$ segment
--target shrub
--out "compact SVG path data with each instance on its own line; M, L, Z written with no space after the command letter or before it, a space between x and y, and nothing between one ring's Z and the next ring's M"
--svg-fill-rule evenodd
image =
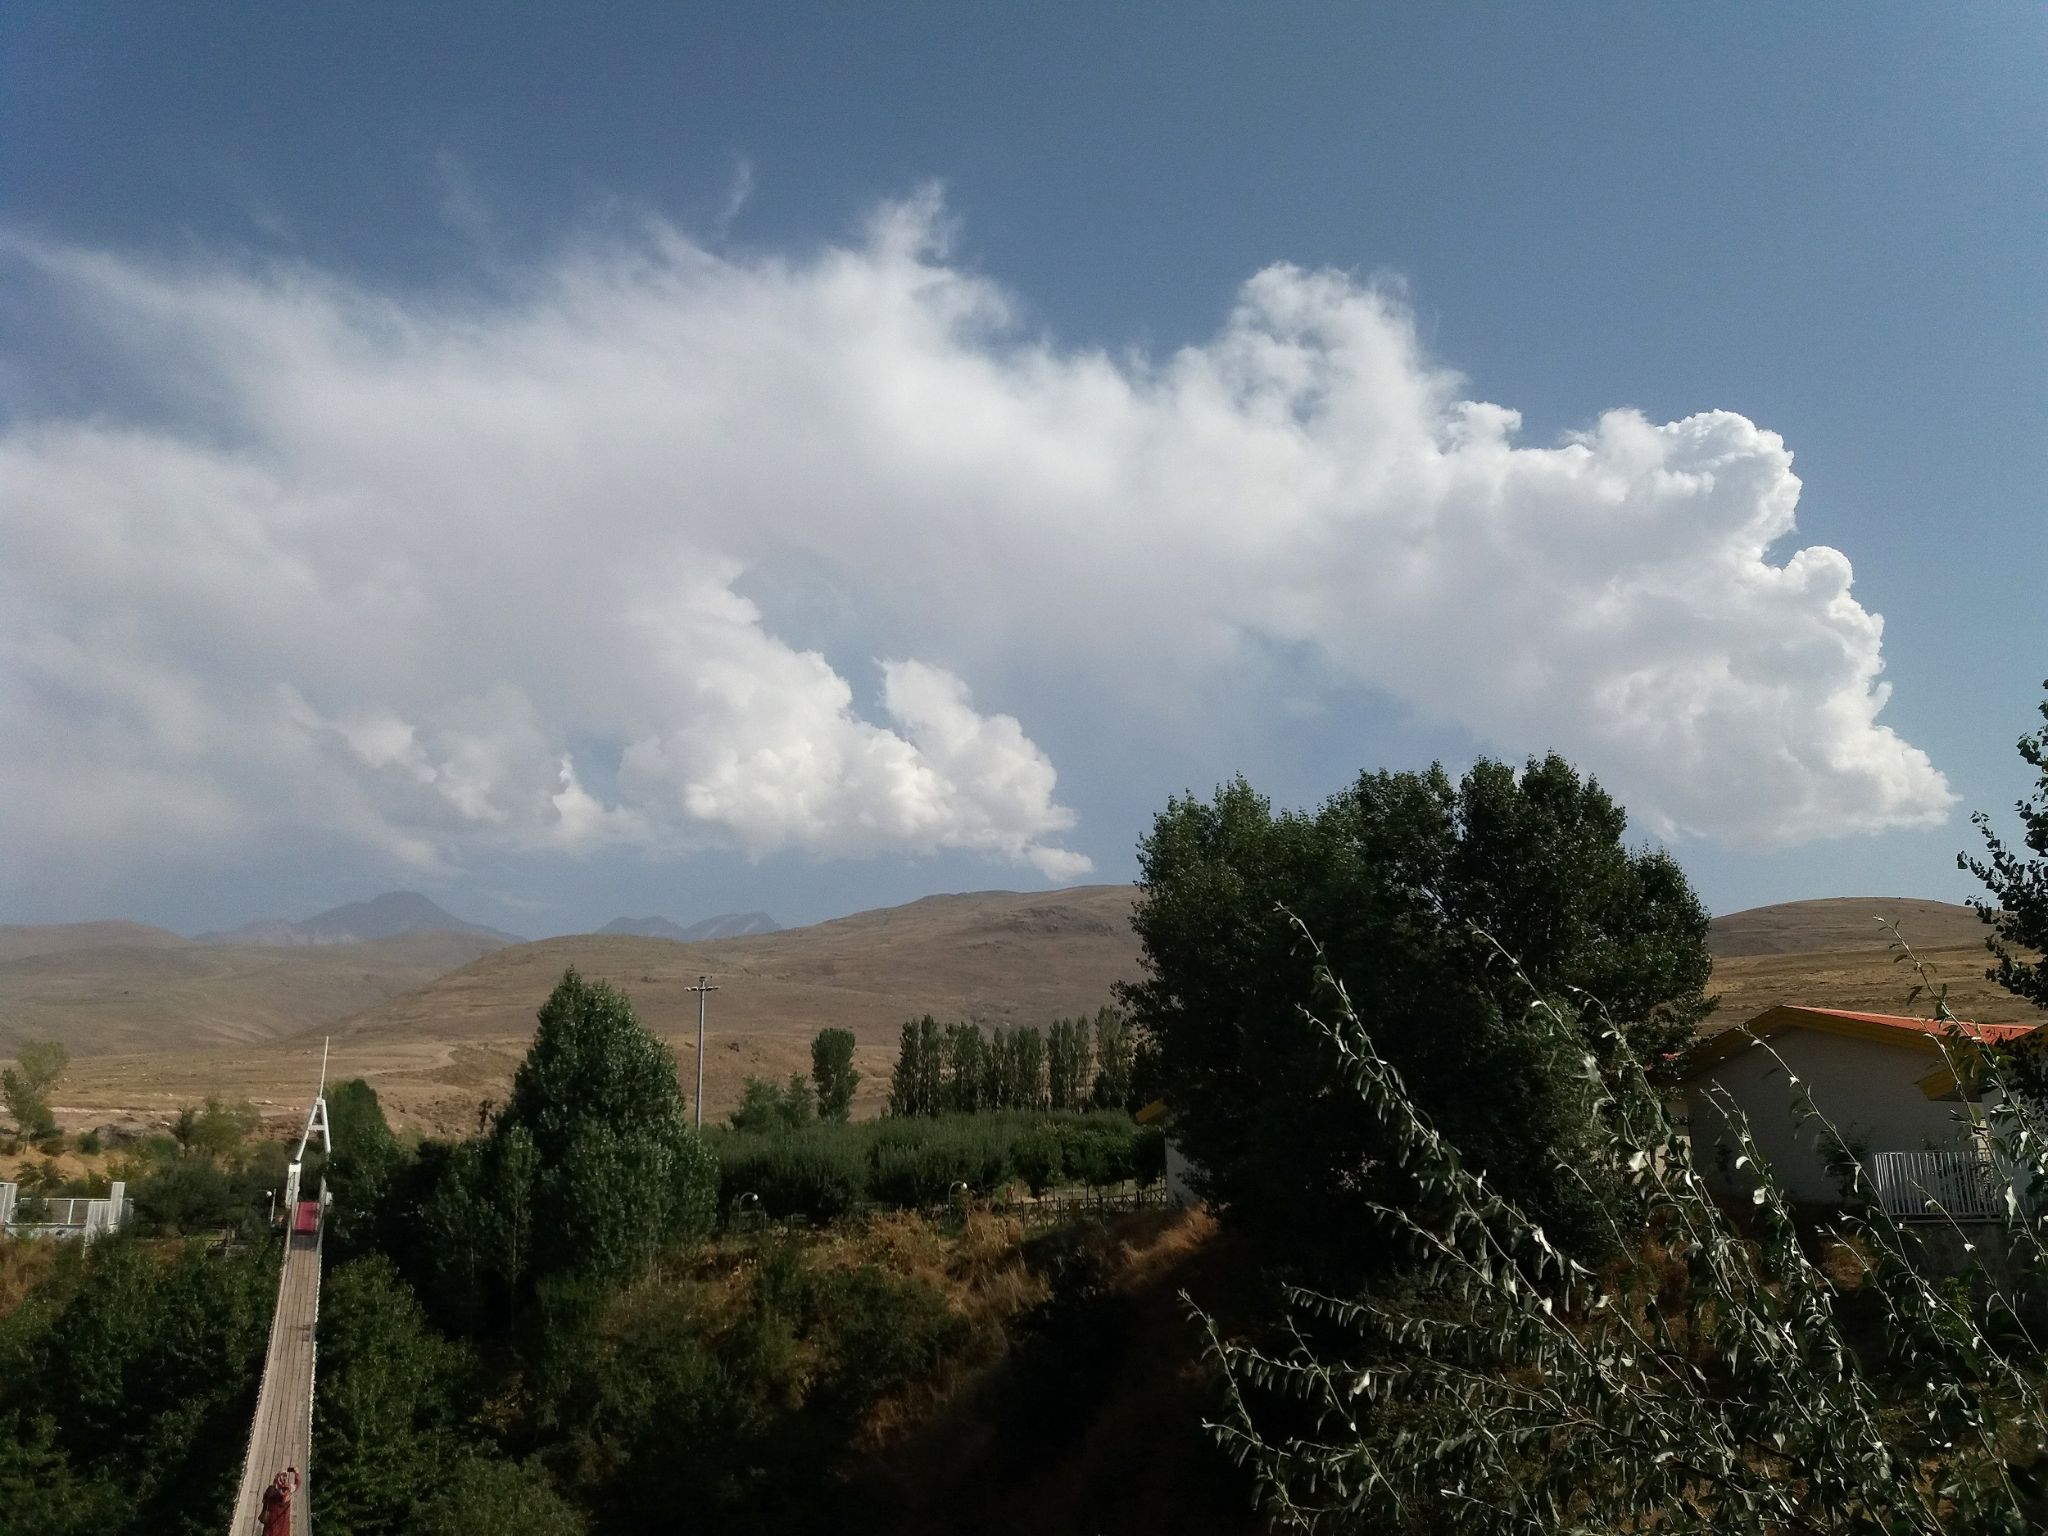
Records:
M728 1133L706 1138L719 1167L719 1205L729 1215L742 1195L754 1194L768 1213L779 1216L795 1214L821 1220L844 1216L868 1198L870 1174L865 1150L851 1135L813 1132L791 1135L755 1135Z
M1415 1291L1346 1295L1291 1285L1281 1352L1225 1338L1206 1317L1210 1355L1225 1376L1225 1414L1211 1432L1262 1484L1269 1512L1284 1529L1512 1533L1749 1532L2032 1533L2048 1518L2038 1462L2048 1423L2033 1339L2048 1253L2031 1198L2048 1184L2040 1109L2010 1094L1991 1117L1992 1162L2013 1180L1996 1236L2008 1273L1930 1280L1835 1131L1791 1078L1795 1112L1864 1197L1843 1219L1862 1272L1850 1293L1804 1251L1791 1214L1732 1102L1722 1108L1739 1150L1760 1177L1739 1226L1711 1196L1652 1086L1624 1050L1590 1116L1589 1155L1614 1175L1607 1214L1637 1246L1597 1273L1565 1255L1530 1214L1473 1171L1420 1110L1343 993L1332 984L1331 1070L1383 1130L1421 1197L1386 1217L1421 1266ZM1574 1047L1585 1037L1572 1010L1537 998L1531 1025ZM2003 1067L1991 1052L1986 1100L1998 1103Z

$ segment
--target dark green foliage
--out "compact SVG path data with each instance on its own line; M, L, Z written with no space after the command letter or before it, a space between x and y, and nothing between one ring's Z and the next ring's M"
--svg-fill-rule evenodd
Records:
M1047 1298L1019 1320L1013 1334L1012 1391L1005 1404L1006 1418L998 1427L1004 1438L1038 1457L1056 1451L1079 1435L1125 1363L1135 1305L1110 1283L1117 1264L1116 1242L1097 1226L1058 1228L1032 1241L1025 1249L1026 1263L1047 1283Z
M816 1117L816 1100L808 1080L800 1074L793 1074L785 1087L768 1080L750 1076L746 1078L741 1103L729 1118L729 1126L736 1131L755 1133L788 1132L812 1122Z
M321 1304L313 1463L318 1472L318 1513L321 1532L349 1536L411 1531L413 1511L436 1495L440 1471L463 1445L464 1402L471 1365L467 1352L429 1329L422 1309L386 1259L371 1256L342 1266L324 1280Z
M141 1229L147 1233L175 1235L222 1232L251 1237L267 1231L272 1191L282 1197L289 1150L278 1142L243 1144L231 1155L182 1147L170 1137L158 1137L121 1160L117 1171L128 1183Z
M260 1114L247 1100L230 1104L210 1095L201 1106L186 1105L181 1108L172 1130L173 1137L184 1151L230 1164L241 1154L247 1141L260 1129Z
M625 995L604 983L587 983L571 969L541 1009L534 1044L515 1075L511 1097L488 1135L451 1156L424 1202L435 1293L449 1313L480 1321L502 1300L508 1318L542 1276L579 1275L610 1285L643 1268L663 1245L704 1232L713 1217L717 1170L687 1122L672 1055L637 1019Z
M68 1064L68 1054L61 1042L24 1040L15 1049L17 1065L0 1073L0 1103L4 1103L22 1136L32 1139L49 1136L56 1129L49 1103L49 1093Z
M1133 1018L1153 1043L1181 1145L1205 1172L1207 1191L1277 1259L1350 1269L1374 1261L1381 1243L1369 1203L1407 1199L1398 1171L1372 1172L1383 1150L1376 1128L1353 1096L1332 1090L1323 1042L1301 1011L1315 996L1315 955L1301 928L1319 939L1382 1049L1441 1128L1471 1161L1572 1241L1598 1245L1595 1202L1556 1168L1578 1126L1587 1051L1559 1050L1521 1027L1527 990L1483 933L1516 954L1540 991L1583 989L1604 1000L1636 1053L1657 1062L1707 1008L1706 914L1669 856L1623 846L1624 812L1555 756L1522 771L1483 760L1455 786L1443 772L1367 774L1316 812L1278 814L1240 778L1208 802L1173 800L1141 845L1142 891L1133 922L1143 945L1146 980L1121 990Z
M1990 892L1990 899L1971 901L1992 931L1986 942L1997 962L1986 974L2012 993L2041 1008L2048 1008L2048 728L2020 737L2016 750L2038 777L2028 796L2015 804L2021 824L2024 853L2011 847L1992 830L1989 817L1981 811L1971 817L1987 845L1982 861L1958 854L1958 866L1974 874ZM2048 699L2039 706L2043 720L2048 722Z
M1033 1126L1014 1143L1011 1154L1012 1167L1034 1196L1042 1195L1060 1180L1063 1170L1062 1141L1056 1129L1049 1125Z
M871 1169L865 1144L850 1135L819 1129L804 1135L724 1135L707 1138L719 1166L721 1209L731 1212L744 1195L753 1195L767 1213L802 1214L817 1220L831 1220L848 1213L867 1200Z
M2028 1192L2048 1187L2040 1106L2008 1090L2001 1052L1982 1062L1991 1220L1955 1230L1998 1258L1945 1277L1916 1238L1946 1223L1907 1228L1886 1212L1850 1149L1780 1060L1788 1108L1854 1189L1825 1266L1812 1253L1738 1109L1724 1103L1725 1135L1758 1179L1738 1221L1693 1166L1690 1139L1668 1121L1660 1092L1616 1039L1577 1153L1627 1240L1598 1271L1572 1262L1541 1224L1476 1173L1421 1112L1339 986L1327 993L1331 1077L1370 1113L1422 1198L1389 1214L1389 1235L1417 1255L1413 1284L1350 1294L1290 1285L1274 1349L1227 1336L1208 1319L1209 1355L1225 1381L1217 1441L1260 1481L1265 1511L1277 1529L1505 1536L1857 1532L2030 1536L2048 1526L2041 1446L2048 1441L2038 1339L2048 1246ZM1573 1010L1537 996L1528 1004L1529 1028L1554 1034L1560 1054L1582 1051L1587 1027Z
M1091 1027L1087 1018L1056 1019L1047 1033L1045 1051L1048 1106L1054 1111L1075 1110L1086 1108L1093 1075Z
M326 1219L325 1245L330 1264L382 1247L397 1247L387 1226L397 1216L395 1195L414 1157L391 1133L374 1090L360 1078L340 1083L326 1093L334 1150L325 1167L326 1184L334 1200Z
M1047 1108L1044 1035L1034 1026L1016 1026L1008 1028L998 1027L992 1032L987 1051L988 1068L982 1108L989 1110L1029 1111Z
M1098 1009L1093 1023L1096 1070L1090 1091L1090 1101L1093 1107L1104 1109L1138 1109L1143 1103L1133 1096L1137 1040L1128 1019L1114 1007Z
M993 1106L985 1102L988 1072L988 1047L979 1025L971 1022L960 1022L947 1027L945 1039L944 1109L949 1113L972 1114Z
M434 1481L435 1492L418 1506L405 1530L411 1536L583 1536L588 1522L558 1493L540 1465L469 1456L440 1471Z
M847 1119L861 1075L852 1065L855 1039L851 1031L841 1028L829 1028L818 1032L811 1045L812 1077L818 1103L818 1113L821 1119L843 1122Z
M926 1116L939 1114L944 1106L945 1046L942 1032L934 1017L927 1015L902 1025L898 1057L893 1070L888 1110L892 1116Z
M540 1009L534 1041L514 1077L511 1094L498 1123L502 1128L524 1127L546 1166L559 1163L593 1124L671 1138L686 1124L682 1093L669 1049L640 1024L626 996L608 983L588 983L571 968Z
M674 1287L629 1293L596 1318L551 1388L545 1412L563 1431L554 1458L601 1531L625 1533L691 1527L737 1533L873 1529L842 1479L850 1441L864 1414L878 1399L931 1372L965 1332L941 1296L924 1283L867 1266L837 1271L813 1268L795 1244L767 1246L738 1309L715 1313Z
M1120 1111L1080 1115L1005 1113L878 1120L842 1126L818 1125L793 1135L720 1133L706 1139L719 1165L720 1206L730 1214L744 1195L755 1195L766 1215L832 1219L869 1204L908 1208L943 1205L963 1183L974 1196L993 1196L1015 1181L1040 1192L1062 1182L1108 1187L1134 1177L1153 1183L1163 1175L1163 1139L1156 1129L1141 1128Z
M30 1298L0 1319L0 1531L211 1532L234 1494L276 1282L274 1249L218 1259L191 1245L166 1254L130 1238L111 1238L63 1253L58 1269Z

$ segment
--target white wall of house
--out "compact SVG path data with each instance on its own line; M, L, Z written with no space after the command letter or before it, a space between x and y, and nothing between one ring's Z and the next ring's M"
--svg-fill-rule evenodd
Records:
M1850 1147L1865 1151L1962 1150L1969 1142L1965 1103L1928 1099L1918 1082L1943 1065L1938 1052L1907 1043L1895 1045L1794 1027L1781 1030L1767 1042L1782 1063L1763 1047L1746 1047L1687 1082L1686 1105L1696 1162L1713 1186L1731 1191L1754 1187L1746 1175L1733 1170L1732 1138L1703 1090L1717 1082L1747 1116L1752 1134L1789 1199L1830 1204L1841 1199L1840 1183L1828 1173L1814 1129L1795 1126L1795 1088L1787 1080L1787 1071L1795 1073Z
M1192 1206L1200 1203L1200 1198L1194 1190L1191 1180L1191 1165L1174 1142L1169 1139L1166 1143L1165 1171L1168 1203L1174 1206Z

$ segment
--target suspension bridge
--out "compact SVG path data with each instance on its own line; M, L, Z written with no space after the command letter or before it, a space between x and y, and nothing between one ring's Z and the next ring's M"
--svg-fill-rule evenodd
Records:
M310 1451L324 1219L328 1198L324 1179L310 1198L301 1187L303 1165L309 1143L317 1131L323 1151L332 1153L332 1140L324 1094L327 1054L324 1047L320 1083L286 1178L284 1247L275 1311L229 1536L251 1536L260 1530L264 1490L287 1468L297 1469L303 1481L292 1500L291 1536L308 1536L313 1485Z

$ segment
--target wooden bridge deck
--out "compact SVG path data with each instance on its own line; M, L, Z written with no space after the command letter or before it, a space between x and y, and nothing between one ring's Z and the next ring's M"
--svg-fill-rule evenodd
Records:
M262 1491L286 1466L297 1467L304 1481L293 1502L292 1536L309 1536L311 1495L310 1438L321 1258L320 1233L288 1234L273 1323L245 1465L229 1536L254 1536L259 1531Z

